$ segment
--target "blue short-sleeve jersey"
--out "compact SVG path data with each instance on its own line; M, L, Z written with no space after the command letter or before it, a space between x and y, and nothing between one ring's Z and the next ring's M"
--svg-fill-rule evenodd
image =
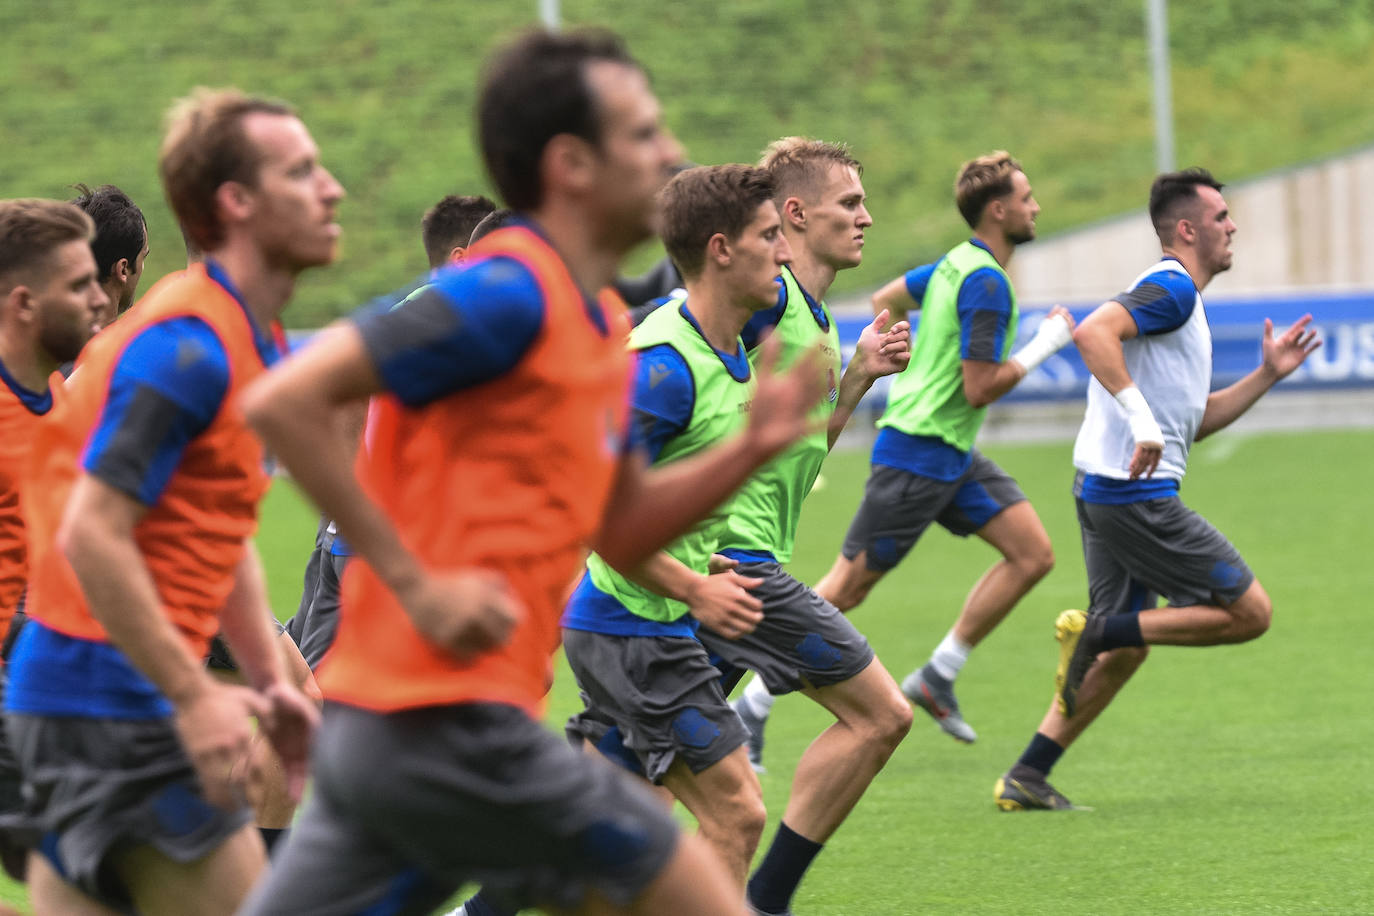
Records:
M964 280L959 290L956 307L960 325L960 351L962 359L1000 363L1011 316L1012 303L1010 287L1004 274L990 267L982 267L971 272ZM975 238L974 244L987 250L987 246Z
M229 359L221 341L206 321L195 316L180 316L148 325L128 343L112 371L106 402L81 459L85 471L147 506L155 503L165 489L191 441L208 427L220 410L229 385Z
M744 343L746 350L753 350L759 343L764 335L781 321L788 304L787 288L779 276L775 281L778 287L778 296L776 304L769 308L756 311L742 330L740 336Z
M907 291L911 297L918 305L922 303L931 278L939 262L918 267L906 272L904 279Z
M1144 277L1129 290L1116 296L1115 300L1128 310L1142 335L1153 335L1171 332L1183 326L1190 318L1197 300L1197 288L1188 274L1168 269L1160 269Z
M531 271L516 259L498 256L449 267L438 272L430 283L394 309L360 315L355 320L365 346L385 386L409 407L421 407L451 393L493 380L510 371L522 360L544 324L545 306L540 288Z
M639 351L632 396L632 423L634 430L633 443L646 451L650 461L656 460L665 445L688 426L694 409L696 395L693 377L685 360L677 350L668 344L658 344Z

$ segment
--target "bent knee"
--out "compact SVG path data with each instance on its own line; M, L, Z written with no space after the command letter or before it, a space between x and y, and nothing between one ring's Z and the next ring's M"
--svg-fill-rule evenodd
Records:
M1261 636L1269 629L1272 621L1272 604L1266 594L1255 599L1243 602L1232 609L1237 625L1237 633L1240 641L1252 640Z
M867 723L873 740L894 748L900 743L909 731L913 723L913 711L910 703L893 682L891 690L886 692L881 703L870 709Z
M766 825L767 814L763 799L759 791L742 788L737 791L729 794L728 798L718 799L721 804L716 808L717 818L721 823L721 827L730 832L750 841L756 845Z
M1041 544L1037 544L1033 549L1017 556L1011 561L1024 580L1033 584L1040 581L1051 572L1055 564L1055 558L1051 544L1047 540Z

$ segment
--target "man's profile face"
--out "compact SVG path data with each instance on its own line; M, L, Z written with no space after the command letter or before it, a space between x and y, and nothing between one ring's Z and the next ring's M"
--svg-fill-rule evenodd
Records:
M747 298L756 310L777 304L779 290L777 279L780 268L791 260L791 248L781 228L781 221L776 205L771 201L764 201L758 208L753 219L730 244L734 256L730 267L733 279L742 298Z
M645 73L635 67L612 61L594 61L587 66L586 76L600 114L601 137L596 145L597 171L592 204L607 219L609 234L628 247L658 232L659 223L657 196L684 155L681 146L663 124L660 105L650 89Z
M1034 197L1030 183L1024 172L1017 170L1012 177L1012 190L1002 199L1005 213L1003 231L1007 239L1017 245L1034 240L1036 232L1035 220L1040 211L1040 207Z
M1194 211L1198 214L1194 224L1196 239L1195 243L1200 263L1214 274L1229 270L1232 265L1231 239L1237 228L1229 213L1229 208L1220 191L1200 184L1197 188L1198 201Z
M274 264L295 271L328 264L336 257L341 228L336 221L338 203L344 195L344 190L319 160L319 151L304 124L294 116L263 113L254 113L245 117L244 131L261 155L256 183L246 189L256 205L249 222L260 247Z
M857 171L851 166L834 162L827 170L824 182L815 194L814 200L804 200L806 219L805 245L817 259L837 270L857 267L861 263L866 229L874 223L866 205L866 194Z
M89 244L83 240L74 240L58 246L48 257L46 266L42 273L43 281L31 288L38 329L38 343L52 361L59 364L74 360L88 340L102 328L102 317L108 306L108 297L97 281L96 264Z

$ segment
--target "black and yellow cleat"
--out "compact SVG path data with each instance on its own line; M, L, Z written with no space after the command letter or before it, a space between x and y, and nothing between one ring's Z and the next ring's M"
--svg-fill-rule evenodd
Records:
M994 789L994 800L1000 811L1044 810L1071 810L1088 811L1093 809L1075 805L1041 776L1026 774L1013 775L1009 772L997 780Z
M1100 641L1100 627L1090 626L1090 618L1082 610L1065 610L1057 617L1055 625L1056 638L1060 644L1059 657L1055 678L1057 705L1060 713L1067 717L1073 717L1075 710L1078 690L1097 656Z

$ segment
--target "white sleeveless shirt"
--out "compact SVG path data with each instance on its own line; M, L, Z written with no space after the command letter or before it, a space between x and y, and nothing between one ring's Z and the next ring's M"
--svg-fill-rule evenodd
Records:
M1164 450L1153 477L1180 480L1185 475L1188 455L1205 411L1212 378L1212 340L1201 295L1194 286L1194 302L1186 320L1174 330L1161 333L1143 333L1122 343L1126 368L1148 404L1164 434ZM1074 445L1074 466L1087 473L1122 480L1128 479L1135 443L1123 408L1095 377L1089 381L1086 414ZM1158 273L1169 272L1188 276L1181 264L1169 258L1145 270L1130 286L1132 291Z

